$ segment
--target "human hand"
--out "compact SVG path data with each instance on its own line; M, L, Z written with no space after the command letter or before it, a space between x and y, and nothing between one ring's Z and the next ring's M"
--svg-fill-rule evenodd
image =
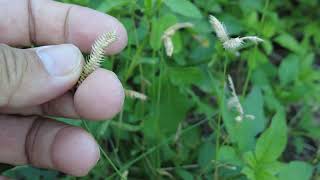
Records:
M92 137L82 129L55 121L43 116L54 116L72 118L82 118L94 120L109 119L119 112L123 105L124 93L122 86L115 74L107 70L99 69L94 72L79 86L74 94L69 91L76 83L80 75L84 61L80 51L89 52L94 41L99 35L105 32L115 30L119 39L106 50L106 54L114 54L120 52L127 44L127 34L122 24L112 17L87 8L46 0L0 0L0 43L4 43L0 47L0 163L16 165L30 164L36 167L55 169L74 176L85 176L98 160L100 155L98 146ZM16 49L8 46L21 47L29 47L33 44L38 45L52 45L29 49Z

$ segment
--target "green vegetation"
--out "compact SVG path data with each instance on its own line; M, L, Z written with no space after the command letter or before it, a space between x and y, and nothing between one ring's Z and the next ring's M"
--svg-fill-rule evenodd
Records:
M121 54L109 58L103 63L103 67L114 71L119 77L126 89L131 89L148 95L148 101L127 98L122 112L111 121L82 123L82 121L62 120L83 127L93 134L101 146L102 156L98 164L85 179L179 179L190 180L195 179L248 180L297 180L320 179L320 153L318 149L320 136L320 5L318 0L283 1L253 0L230 1L225 0L65 0L63 1L90 7L117 17L127 27L129 38L128 46ZM259 44L247 43L237 53L225 50L208 22L210 13L225 24L231 37L254 35L261 38L265 41ZM26 166L9 169L5 174L12 177L24 177L28 179L54 179L58 177L67 180L76 178L62 175L57 172L36 169ZM162 38L165 30L178 22L188 22L194 24L192 28L179 29L172 37L174 49L172 57L167 57ZM245 114L255 116L238 121L235 120L238 113L235 108L230 108L232 93L228 87L228 73L232 77L237 93Z

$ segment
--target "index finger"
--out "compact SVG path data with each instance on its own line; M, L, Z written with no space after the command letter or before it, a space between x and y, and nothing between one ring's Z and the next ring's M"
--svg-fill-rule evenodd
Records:
M127 33L123 25L118 20L111 16L88 8L53 1L43 0L0 0L0 43L4 43L13 46L29 46L33 44L40 45L70 43L74 44L84 52L89 52L94 41L100 34L114 30L117 34L117 41L112 44L106 51L109 54L114 54L119 52L127 45Z

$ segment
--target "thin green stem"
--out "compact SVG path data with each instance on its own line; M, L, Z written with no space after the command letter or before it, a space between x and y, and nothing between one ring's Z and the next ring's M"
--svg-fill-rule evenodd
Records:
M118 168L116 166L112 161L107 154L103 149L99 143L98 145L101 152L104 157L109 163L119 176L122 177L122 175ZM93 135L92 132L91 132L89 127L85 120L82 120L83 127L92 135Z
M222 116L221 111L219 114L217 126L216 137L216 149L215 158L217 161L219 154L220 144L221 128ZM226 54L225 55L224 67L223 72L223 88L221 92L220 97L221 103L219 103L221 108L223 108L224 104L224 97L225 83L226 85L225 81L227 77L227 72L228 58ZM216 180L220 179L219 178L219 166L216 165L215 167L215 171L214 176Z
M246 93L249 83L250 82L253 70L252 67L249 67L244 85L244 87L242 93L242 97L244 97ZM264 29L264 23L267 9L268 9L269 4L270 0L266 0L265 3L264 9L262 15L261 20L260 18L260 22L262 25L262 29ZM257 49L257 45L255 45L254 52L254 56L251 58L255 58L256 57Z

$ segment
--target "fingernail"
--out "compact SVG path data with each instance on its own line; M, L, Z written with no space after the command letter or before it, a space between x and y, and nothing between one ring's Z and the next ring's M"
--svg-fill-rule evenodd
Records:
M42 62L46 70L50 75L55 76L63 76L67 75L71 73L75 70L80 67L81 61L81 53L78 48L73 45L69 44L64 44L62 45L58 45L41 47L36 50L37 54Z

